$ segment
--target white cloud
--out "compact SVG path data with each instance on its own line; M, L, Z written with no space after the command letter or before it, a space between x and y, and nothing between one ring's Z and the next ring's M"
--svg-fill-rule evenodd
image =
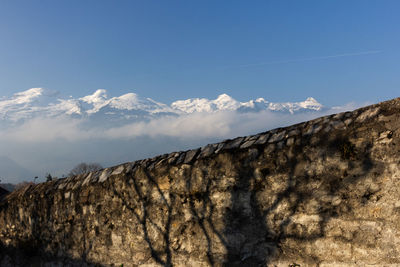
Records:
M98 126L94 127L89 127L87 119L76 119L66 116L62 116L55 118L35 118L27 121L20 125L8 128L4 130L0 130L0 137L2 141L9 140L22 143L37 142L44 143L59 140L71 142L93 139L107 140L124 139L122 140L133 139L142 136L146 136L154 138L165 136L183 139L210 138L218 138L222 139L242 135L247 135L308 120L330 113L336 113L345 110L350 110L356 107L356 104L352 103L342 107L337 107L321 112L315 112L292 114L277 113L266 110L258 112L253 112L243 113L236 111L221 111L212 113L198 112L176 116L167 116L155 118L145 121L141 121L130 123L120 127L107 128L107 126L102 127Z
M231 125L234 123L232 113L226 112L220 112L216 113L201 113L185 114L178 117L172 116L154 119L147 122L132 123L123 127L108 129L110 130L105 131L105 136L109 138L132 138L145 135L156 138L158 136L166 136L191 139L194 138L221 137L228 134L231 129Z
M23 143L49 143L55 140L77 141L90 138L92 130L81 130L80 125L84 122L80 120L64 117L60 117L56 118L35 118L20 125L8 128L0 131L0 138L3 142L8 140L9 141Z

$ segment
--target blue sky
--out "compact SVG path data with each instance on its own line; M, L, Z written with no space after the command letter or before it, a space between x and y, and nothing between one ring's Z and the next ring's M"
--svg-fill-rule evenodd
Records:
M130 91L167 103L179 99L194 97L214 98L221 93L226 93L239 100L263 97L272 101L300 101L311 95L324 105L341 105L350 101L363 102L375 102L399 96L400 80L400 28L400 1L338 1L121 1L44 1L4 0L0 4L0 96L9 96L16 92L35 87L42 87L59 91L64 95L84 96L100 88L106 88L111 95L120 95Z

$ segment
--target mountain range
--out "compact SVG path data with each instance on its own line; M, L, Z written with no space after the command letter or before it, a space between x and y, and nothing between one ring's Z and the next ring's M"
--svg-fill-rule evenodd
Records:
M141 97L136 94L131 92L117 97L108 97L106 89L97 89L93 94L78 98L60 98L58 94L42 88L31 88L31 89L17 93L8 98L0 98L0 121L3 125L16 124L37 117L45 118L49 117L66 116L104 122L110 121L123 123L168 115L175 116L199 112L210 113L221 111L256 112L264 110L269 110L274 112L295 113L311 111L321 111L324 107L317 101L312 96L301 102L274 103L261 98L244 102L238 101L226 94L221 94L215 100L211 100L204 98L193 98L185 100L179 100L172 103L170 105L158 102L150 98Z
M4 179L12 179L25 177L26 178L32 178L34 175L28 170L10 158L9 157L0 155L0 182ZM9 190L8 188L5 189Z

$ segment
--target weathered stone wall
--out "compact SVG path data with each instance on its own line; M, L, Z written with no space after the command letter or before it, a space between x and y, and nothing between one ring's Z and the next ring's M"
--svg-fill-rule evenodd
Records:
M116 266L239 266L400 266L400 98L350 112L342 113L248 137L242 137L184 152L173 153L141 161L124 164L97 172L40 184L11 193L0 204L0 237L2 248L0 258L0 266L54 266L79 266L83 265Z

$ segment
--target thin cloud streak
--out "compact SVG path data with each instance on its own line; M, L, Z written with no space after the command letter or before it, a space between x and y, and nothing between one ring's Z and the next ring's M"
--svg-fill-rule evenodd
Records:
M274 61L265 62L249 64L242 65L236 66L240 68L268 65L281 64L292 63L310 61L324 60L328 59L346 57L350 57L366 55L377 54L384 52L380 50L371 50L373 51L368 51L353 53L348 53L333 55L316 57L304 58L286 60Z

